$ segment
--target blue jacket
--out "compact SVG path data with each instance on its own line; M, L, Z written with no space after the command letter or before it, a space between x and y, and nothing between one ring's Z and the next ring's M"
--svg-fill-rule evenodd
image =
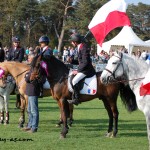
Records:
M16 50L13 48L10 49L9 52L7 60L10 61L15 61L22 62L24 58L24 52L25 54L24 48L18 47Z

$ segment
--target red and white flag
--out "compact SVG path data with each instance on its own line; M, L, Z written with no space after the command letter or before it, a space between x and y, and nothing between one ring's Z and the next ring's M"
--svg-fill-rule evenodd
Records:
M140 87L140 96L150 95L150 70L149 70L142 82L142 83Z
M130 26L130 21L126 13L126 10L127 6L124 0L111 0L111 1L102 6L97 12L90 23L88 27L94 36L97 42L101 47L106 36L109 32L117 27L129 25L127 26Z

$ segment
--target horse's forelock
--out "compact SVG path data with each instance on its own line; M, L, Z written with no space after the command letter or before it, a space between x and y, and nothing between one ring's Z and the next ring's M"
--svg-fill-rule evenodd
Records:
M33 59L31 63L31 68L34 68L35 67L39 57L41 56L37 55L33 58Z

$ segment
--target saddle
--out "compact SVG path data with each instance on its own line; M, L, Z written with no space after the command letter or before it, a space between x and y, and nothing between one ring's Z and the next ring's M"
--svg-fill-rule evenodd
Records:
M97 92L97 78L95 74L94 76L90 77L86 78L88 77L83 78L81 81L79 81L78 85L80 90L80 94L93 95L95 95ZM68 82L68 88L70 92L73 92L73 88L72 81L75 76L72 72L73 72L73 69L70 69L69 73Z

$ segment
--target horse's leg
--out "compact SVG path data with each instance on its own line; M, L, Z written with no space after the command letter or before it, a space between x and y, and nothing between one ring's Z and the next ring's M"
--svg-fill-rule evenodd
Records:
M109 123L108 130L106 136L107 137L111 137L112 136L113 126L113 114L110 106L107 100L108 99L103 98L102 100L104 104L105 108L107 111L109 118Z
M63 99L60 99L61 112L61 116L63 121L63 127L61 133L61 138L66 138L66 134L68 133L69 126L68 128L67 121L67 115L70 113L68 107L67 108L67 103L68 103L66 99L62 98Z
M149 144L149 150L150 150L150 112L148 112L143 114L145 114L145 115L147 126L147 132ZM150 109L149 107L148 111L150 110Z
M57 100L57 103L59 107L60 111L60 118L57 124L56 123L56 127L60 127L63 122L62 120L61 111L61 105L59 100Z
M5 95L4 98L5 111L6 113L5 120L5 124L9 124L9 113L8 108L10 95Z
M116 102L117 98L116 99L116 100L112 102L114 103L109 103L113 114L114 123L114 127L112 137L116 137L118 130L118 116L119 114Z
M1 95L0 97L0 123L1 125L4 121L4 99Z
M19 119L19 127L22 128L25 122L25 108L26 104L25 106L25 100L21 98L21 105L20 109L21 111L21 115Z
M73 121L74 121L73 117L73 113L74 105L73 104L69 104L70 117L69 118L69 126L72 126Z
M18 108L19 109L21 105L21 101L20 94L16 94L16 108Z

